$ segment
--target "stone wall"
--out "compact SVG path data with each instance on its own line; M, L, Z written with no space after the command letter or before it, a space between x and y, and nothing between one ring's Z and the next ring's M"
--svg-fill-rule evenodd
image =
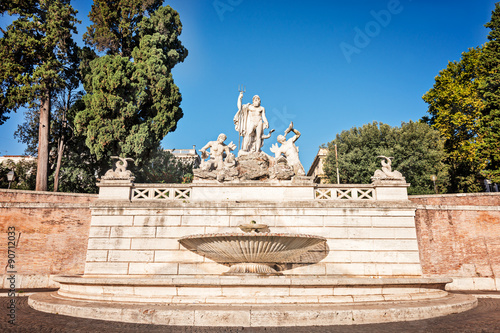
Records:
M16 286L20 288L45 287L55 286L50 279L50 275L63 274L83 274L91 216L89 204L97 199L97 195L75 194L10 190L2 190L0 192L0 230L2 237L0 241L0 265L3 269L2 274L2 280L3 288L7 288L8 284L6 280L7 276L8 245L7 232L15 229L16 246L14 250L15 256Z
M183 236L198 234L227 233L241 232L237 226L253 221L268 225L273 233L309 234L327 238L327 248L317 250L305 256L298 262L287 266L283 274L357 276L393 276L404 277L421 275L414 219L414 206L407 202L376 202L339 200L335 201L300 201L278 202L246 201L238 202L194 201L183 200L129 202L116 200L97 202L94 206L85 274L126 275L200 275L221 274L229 268L186 250L177 240ZM318 255L322 260L318 263L314 260Z
M429 276L448 276L453 278L454 282L449 288L456 289L469 289L500 290L500 193L479 193L473 194L435 195L423 196L410 196L410 200L418 205L415 218L419 243L420 256L423 274Z
M500 289L500 194L492 193L476 194L437 195L427 196L411 196L410 200L417 205L415 220L423 273L427 276L449 276L455 279L452 289ZM0 264L6 273L7 255L7 228L14 225L19 242L16 249L16 268L18 273L16 283L24 288L54 286L49 278L51 274L82 274L84 270L91 216L89 205L97 199L97 195L87 195L7 190L0 190L0 229L2 236L0 251ZM4 275L2 280L4 288L7 286ZM193 225L193 232L198 227ZM306 230L312 234L314 230Z

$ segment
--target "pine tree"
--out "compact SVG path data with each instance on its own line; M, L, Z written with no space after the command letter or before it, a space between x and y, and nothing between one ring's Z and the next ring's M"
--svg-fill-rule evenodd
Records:
M9 118L5 115L22 107L38 108L39 114L36 190L43 191L47 190L50 116L52 99L55 93L66 85L66 71L74 60L77 49L76 45L72 39L72 33L76 33L76 12L70 5L68 0L41 0L37 1L13 1L3 2L0 6L0 14L18 15L18 17L7 29L0 40L0 58L2 62L0 69L0 126Z

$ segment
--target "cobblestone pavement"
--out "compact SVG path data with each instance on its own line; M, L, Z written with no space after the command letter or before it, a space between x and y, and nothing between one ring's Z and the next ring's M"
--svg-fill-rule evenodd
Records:
M237 327L220 328L208 327L188 327L135 324L87 319L44 313L30 308L27 303L28 297L18 297L16 305L16 325L8 324L7 309L9 298L1 297L0 302L2 317L0 324L0 332L27 332L31 333L64 332L103 332L107 333L120 332L145 332L149 333L160 332L238 332L305 332L309 333L326 332L381 332L385 333L398 332L453 332L461 333L476 332L481 333L500 332L500 298L479 298L479 304L476 308L459 314L455 314L437 318L408 322L348 326L294 327L251 328Z

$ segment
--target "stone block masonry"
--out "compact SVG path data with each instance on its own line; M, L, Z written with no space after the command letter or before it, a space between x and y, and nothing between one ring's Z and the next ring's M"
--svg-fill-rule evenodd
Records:
M139 275L143 276L172 275L218 275L227 271L228 267L192 253L178 243L180 237L197 234L240 232L238 225L254 222L268 225L273 233L311 234L327 238L327 248L318 249L283 268L283 274L312 275L412 277L421 276L414 219L415 207L407 198L406 191L407 184L389 184L385 186L357 185L346 185L342 187L320 186L310 183L285 182L277 184L271 182L222 184L214 183L200 183L189 185L161 184L128 184L130 192L125 191L127 182L101 182L99 200L91 204L92 218L85 275Z
M161 267L151 261L131 263L134 270L143 269L153 270L160 269L164 272L177 272L178 266L174 261L179 260L184 263L179 274L200 272L200 257L188 251L179 251L177 239L188 234L196 234L234 231L234 226L244 222L243 210L234 211L228 226L221 226L222 221L214 220L215 226L198 226L198 216L181 219L180 210L170 206L171 215L158 214L154 216L136 215L128 222L119 218L112 221L107 217L104 225L96 225L90 230L91 211L89 205L96 202L97 195L85 195L9 190L0 190L0 231L5 237L0 242L0 265L6 267L7 227L14 224L21 235L16 254L18 260L18 278L16 282L18 288L43 288L55 286L49 276L61 274L83 274L86 260L97 263L108 261L109 249L89 251L86 258L89 231L92 238L127 238L134 232L131 228L141 225L156 229L154 238L149 228L143 236L134 241L135 256L150 256L150 251L154 251L153 261L157 260ZM450 287L457 289L471 289L498 290L500 285L499 277L500 203L500 194L492 193L415 196L409 198L416 206L415 224L419 251L406 251L397 254L393 251L332 250L323 261L342 265L362 262L369 254L376 261L410 263L420 259L423 276L452 277L455 281ZM378 218L363 217L339 219L328 217L309 216L307 226L289 226L296 223L299 211L293 211L287 220L273 218L273 231L278 232L321 234L321 230L326 232L324 236L338 241L342 238L359 239L366 238L370 232L374 243L368 246L375 246L375 241L396 237L398 232L403 239L413 237L406 227L412 223L401 218L399 227L374 228L383 221ZM205 270L216 273L228 269L212 262L212 267L204 266ZM113 251L109 259L118 260L124 255ZM111 261L119 267L120 261ZM324 228L333 224L336 228ZM296 267L296 271L306 268ZM5 287L5 274L2 278ZM326 271L321 267L319 273ZM248 217L255 220L255 215Z

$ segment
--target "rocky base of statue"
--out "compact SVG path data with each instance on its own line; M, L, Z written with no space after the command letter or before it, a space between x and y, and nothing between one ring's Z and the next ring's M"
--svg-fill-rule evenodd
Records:
M218 170L211 170L193 169L194 180L216 180L219 182L228 181L232 181L238 178L238 170L234 167L229 167Z
M258 180L269 179L269 168L271 164L271 157L263 152L253 152L237 157L237 167L239 174L238 178L242 180Z
M288 163L285 157L282 156L277 159L273 159L275 162L270 171L271 177L272 175L271 179L284 180L291 180L295 175L293 168Z
M250 152L236 158L235 164L221 169L209 170L201 168L197 169L193 169L194 182L211 181L215 180L219 182L259 181L276 180L290 180L296 176L292 166L289 165L286 158L282 156L276 159L263 152Z

